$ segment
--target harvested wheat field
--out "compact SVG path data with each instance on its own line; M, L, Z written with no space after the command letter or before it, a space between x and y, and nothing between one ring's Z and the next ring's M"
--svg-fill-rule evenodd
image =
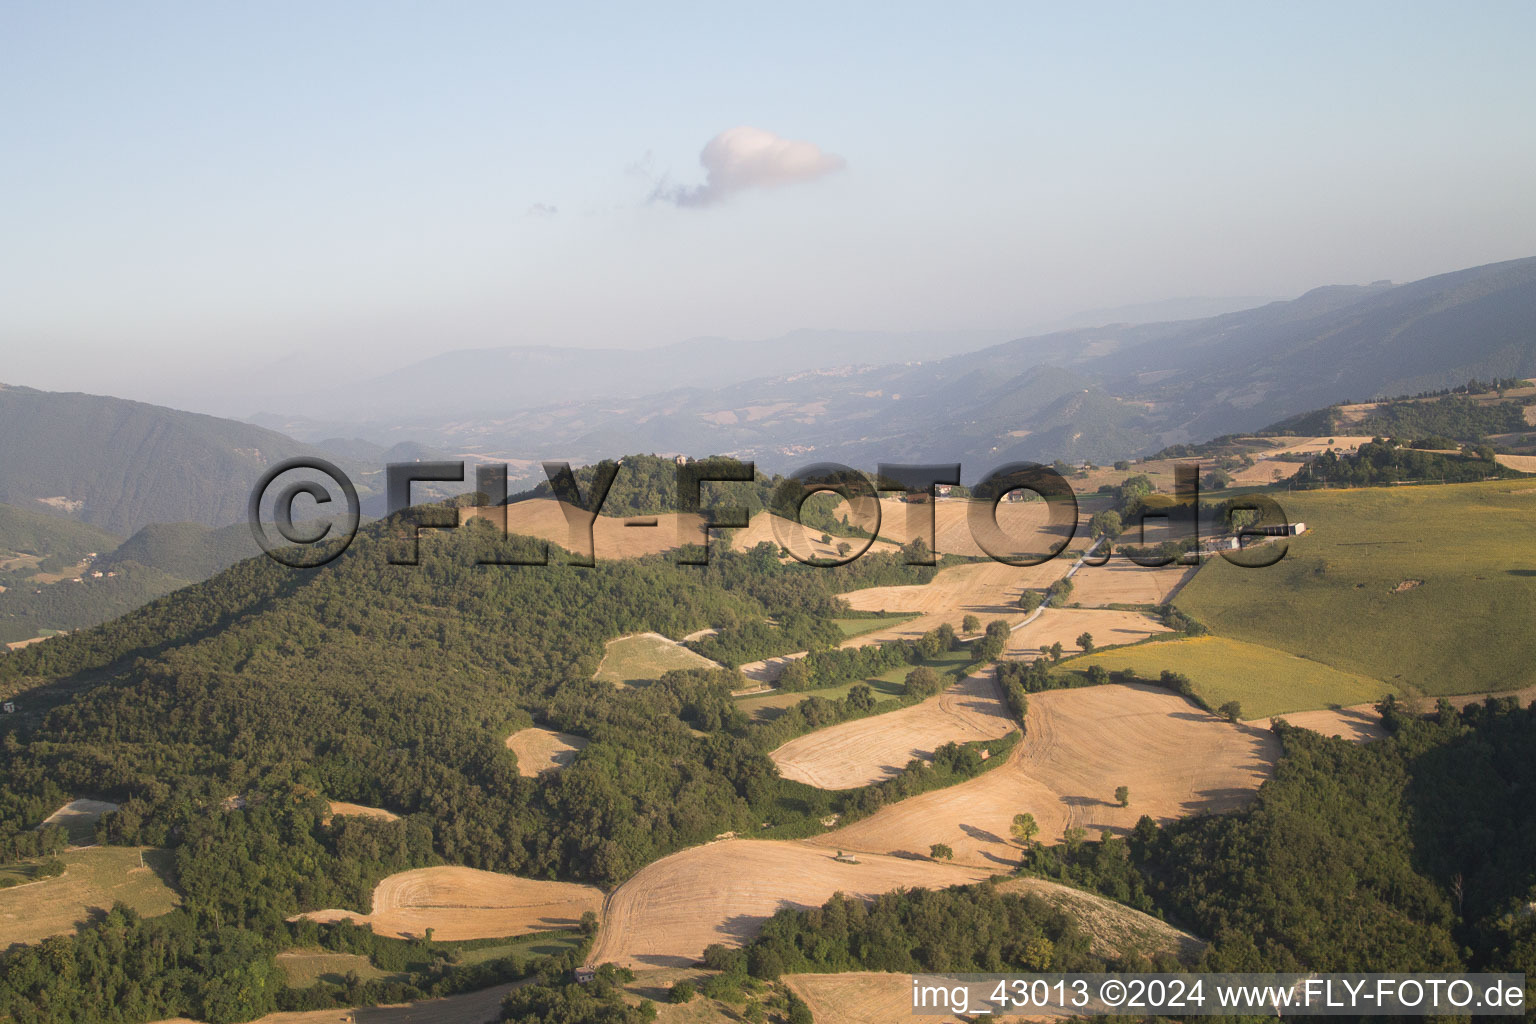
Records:
M610 683L620 687L639 685L658 679L667 672L675 669L720 668L719 664L657 633L649 632L617 638L607 642L604 656L592 678Z
M1387 735L1372 704L1364 704L1346 708L1326 709L1281 714L1273 717L1279 718L1294 726L1311 730L1326 736L1332 736L1356 742L1366 742L1383 738ZM1259 728L1267 728L1270 719L1261 719L1248 723Z
M83 845L93 843L95 827L102 815L119 810L119 805L112 802L88 799L77 799L63 805L44 820L43 825L55 825L63 827L68 834L70 843L74 845Z
M762 543L768 543L787 549L793 558L803 561L812 559L835 560L863 553L891 552L897 549L897 545L888 540L832 535L827 543L822 542L823 531L810 529L769 512L760 512L752 517L748 528L734 531L731 536L731 548L738 551L748 551ZM833 513L835 518L847 514L846 502L839 502ZM850 546L849 553L841 554L836 547L845 543ZM850 515L850 521L857 521Z
M1079 653L1077 638L1084 632L1090 633L1097 648L1135 643L1154 635L1169 632L1166 626L1141 612L1066 608L1044 608L1036 619L1011 633L1004 656L1030 659L1039 654L1041 648L1060 642L1067 653Z
M589 743L585 738L544 728L530 727L514 733L506 739L505 744L516 756L519 775L532 778L545 771L567 767L573 760L577 753Z
M928 509L933 509L934 534L933 549L940 555L950 554L977 557L988 557L988 552L979 545L972 531L971 510L986 504L957 499L911 504L892 498L882 498L881 503L881 522L878 537L902 546L919 537L928 544ZM996 506L996 525L1002 532L998 539L1007 541L1008 553L1045 552L1062 541L1064 535L1047 529L1048 517L1045 503L1038 501L1013 503L1004 501Z
M891 804L870 817L808 841L825 846L905 855L925 854L933 842L953 847L956 862L1002 869L1016 865L1020 854L1009 829L1015 813L1031 812L1040 826L1039 841L1058 842L1067 826L1126 833L1144 813L1162 821L1244 805L1270 773L1278 755L1278 742L1267 730L1235 725L1201 710L1177 694L1149 685L1103 685L1030 694L1026 735L1009 756L1008 763L967 782ZM1129 807L1119 807L1113 795L1121 784L1130 787Z
M762 922L782 907L818 907L837 892L864 898L903 887L947 887L980 881L991 875L991 869L933 863L929 860L860 854L855 864L837 861L834 851L799 841L766 841L731 839L691 848L649 864L611 894L604 910L604 924L588 957L588 964L611 962L630 967L682 967L700 959L706 946L717 942L735 946L755 935Z
M896 774L913 758L930 758L936 748L948 742L964 742L1001 738L1018 728L998 692L994 670L988 669L959 681L941 693L918 704L893 711L824 728L792 739L769 754L783 777L825 789L846 789L878 782Z
M541 538L567 550L590 555L598 559L620 559L640 557L672 550L682 545L701 543L703 539L702 520L698 515L668 514L650 517L620 518L600 515L595 518L580 510L552 499L531 499L504 506L463 507L458 510L460 527L474 519L483 519L500 528L504 521L508 533ZM588 539L588 524L592 524L590 547Z
M1500 454L1495 457L1499 464L1515 471L1525 473L1536 473L1536 456L1528 455L1506 455ZM1527 414L1531 413L1531 408L1527 408Z
M1069 602L1090 608L1111 605L1156 605L1166 603L1198 569L1194 566L1143 567L1120 555L1113 555L1104 566L1085 565L1072 577L1073 587Z
M0 950L14 943L34 943L51 936L71 934L95 914L107 912L117 901L125 903L146 918L170 912L181 900L165 881L170 877L173 858L166 851L147 848L111 846L98 846L62 852L58 857L65 865L64 874L0 890Z
M946 622L958 630L965 614L976 614L984 624L999 618L1015 625L1027 616L1018 606L1018 598L1026 588L1043 589L1069 571L1073 562L1064 556L1036 566L1016 567L992 561L967 564L940 570L928 584L879 587L853 591L841 596L857 611L898 611L919 613L919 617L855 637L842 646L857 646L896 639L914 639Z
M331 818L342 816L358 816L387 821L399 820L399 815L382 808L340 801L329 801L329 814Z
M577 926L584 912L601 908L603 893L592 886L535 880L456 866L441 866L401 872L383 879L374 890L371 915L336 909L321 910L299 915L323 923L346 919L358 924L369 923L379 935L398 938L420 937L431 927L437 940L452 941L519 935L542 930Z

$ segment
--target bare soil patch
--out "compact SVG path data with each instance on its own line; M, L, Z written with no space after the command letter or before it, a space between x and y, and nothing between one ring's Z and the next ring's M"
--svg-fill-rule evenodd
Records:
M909 707L821 729L796 738L770 753L782 776L825 789L844 789L871 784L897 774L913 758L930 759L934 750L945 743L1001 738L1017 728L997 688L995 671L991 668L959 681L940 694Z
M1425 581L1421 579L1405 579L1397 584L1393 589L1393 593L1402 593L1406 591L1414 589L1423 585Z
M1068 827L1125 834L1143 814L1165 821L1200 813L1228 810L1245 804L1274 767L1279 744L1267 730L1236 725L1203 711L1181 697L1151 685L1104 685L1031 694L1026 733L1007 763L965 783L900 801L863 820L808 841L821 846L905 855L924 855L932 843L946 843L954 850L956 862L1011 870L1021 854L1009 831L1015 813L1032 813L1040 827L1039 841L1057 842ZM1113 796L1118 785L1130 787L1129 807L1120 807Z
M336 909L314 911L300 916L323 922L347 919L359 924L370 923L377 934L399 938L422 937L430 926L436 939L451 941L519 935L544 930L577 926L584 911L601 909L603 893L592 886L535 880L456 866L442 866L402 872L383 879L374 890L372 914Z
M568 766L589 741L585 738L544 728L532 727L515 732L507 738L506 745L517 757L519 775L526 777L532 777L549 770L556 770Z

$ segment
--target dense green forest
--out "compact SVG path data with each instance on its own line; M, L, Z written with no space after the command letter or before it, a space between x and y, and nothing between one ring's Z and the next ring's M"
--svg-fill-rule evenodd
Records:
M6 589L0 596L0 642L11 642L43 635L45 630L65 631L92 626L134 610L159 597L187 585L188 581L133 562L114 563L114 576L94 577L88 574L77 583L67 579L56 583L33 583L23 579L5 585Z
M1301 467L1291 479L1291 486L1299 488L1375 486L1404 482L1454 483L1518 477L1522 475L1493 461L1491 449L1482 449L1473 455L1450 455L1404 447L1389 439L1378 438L1361 445L1355 453L1323 452Z
M614 884L661 855L729 831L767 835L808 834L827 813L856 817L894 799L971 776L987 767L974 749L956 746L876 787L833 794L780 779L765 751L772 737L729 705L730 673L677 674L655 686L623 690L590 679L607 638L648 629L676 636L722 622L777 618L808 609L847 613L835 594L877 582L926 582L936 569L904 564L901 554L871 555L835 570L782 562L772 544L741 554L718 550L708 566L683 566L664 556L583 567L477 565L504 540L488 523L425 539L419 566L388 565L388 523L367 526L344 557L310 572L255 558L104 625L0 657L0 687L23 696L23 712L0 721L0 848L9 857L40 855L38 821L69 798L89 795L123 804L99 826L104 841L171 847L184 907L173 915L44 943L47 957L76 964L69 984L0 962L14 983L0 993L19 1021L41 1002L78 1007L59 1019L90 1019L117 998L154 1016L187 1013L213 1021L241 1019L279 1006L268 954L288 940L285 916L327 905L367 910L372 884L393 870L442 861L533 876ZM572 767L535 778L521 777L503 739L534 719L591 741ZM384 806L405 816L398 823L323 825L322 798ZM145 951L169 941L182 952L145 969ZM203 970L225 957L243 966ZM228 810L231 795L243 795L247 806ZM112 986L137 984L132 999Z

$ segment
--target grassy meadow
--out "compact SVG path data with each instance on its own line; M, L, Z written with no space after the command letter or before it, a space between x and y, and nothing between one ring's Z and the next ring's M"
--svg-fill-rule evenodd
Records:
M141 848L100 846L59 853L65 865L65 874L0 891L0 949L15 943L33 943L53 935L70 934L96 912L104 913L119 900L147 917L168 912L181 901L167 883L171 867L171 856L164 850L142 849L145 867L140 867Z
M1438 695L1521 688L1536 682L1536 487L1536 479L1465 484L1283 493L1276 495L1291 521L1306 521L1308 533L1290 540L1286 558L1269 568L1242 569L1217 558L1207 563L1175 600L1176 605L1218 635L1290 653L1351 673L1382 679L1393 692Z
M1094 664L1114 673L1132 669L1142 678L1155 678L1166 669L1189 676L1198 695L1214 708L1233 700L1240 702L1245 719L1263 718L1290 712L1359 704L1378 700L1389 688L1382 681L1336 669L1324 664L1271 648L1220 637L1210 636L1192 639L1153 642L1097 652L1063 662L1063 669L1084 671Z
M718 667L716 663L666 638L653 634L639 634L613 640L608 643L594 678L621 686L643 685L656 680L670 670Z

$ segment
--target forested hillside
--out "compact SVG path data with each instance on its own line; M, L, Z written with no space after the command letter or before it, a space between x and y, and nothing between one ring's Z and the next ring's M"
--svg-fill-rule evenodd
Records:
M107 624L0 657L0 688L23 693L24 712L0 721L0 859L32 852L37 822L71 796L93 795L123 804L100 828L106 842L174 847L191 951L228 943L218 928L244 930L250 950L271 950L291 913L326 906L366 907L369 886L387 871L431 858L536 877L616 882L656 857L727 831L818 829L819 816L873 809L859 794L825 793L778 779L764 745L744 716L704 713L724 706L731 683L702 672L627 691L590 679L606 639L649 629L675 636L801 610L827 615L846 610L833 594L863 586L927 581L935 569L902 565L900 555L869 556L838 570L783 564L771 544L744 555L718 551L707 568L681 566L661 557L600 564L597 568L477 566L502 539L484 523L423 542L420 566L386 565L386 524L373 524L336 563L308 573L255 558ZM535 719L591 740L576 763L559 774L521 778L503 739ZM316 797L383 806L405 816L399 836L356 846L319 822ZM170 996L155 1012L188 1012Z
M292 456L325 454L273 431L225 419L102 396L48 392L0 384L0 501L31 510L49 510L124 536L151 522L194 521L217 527L241 520L252 485L266 466Z

